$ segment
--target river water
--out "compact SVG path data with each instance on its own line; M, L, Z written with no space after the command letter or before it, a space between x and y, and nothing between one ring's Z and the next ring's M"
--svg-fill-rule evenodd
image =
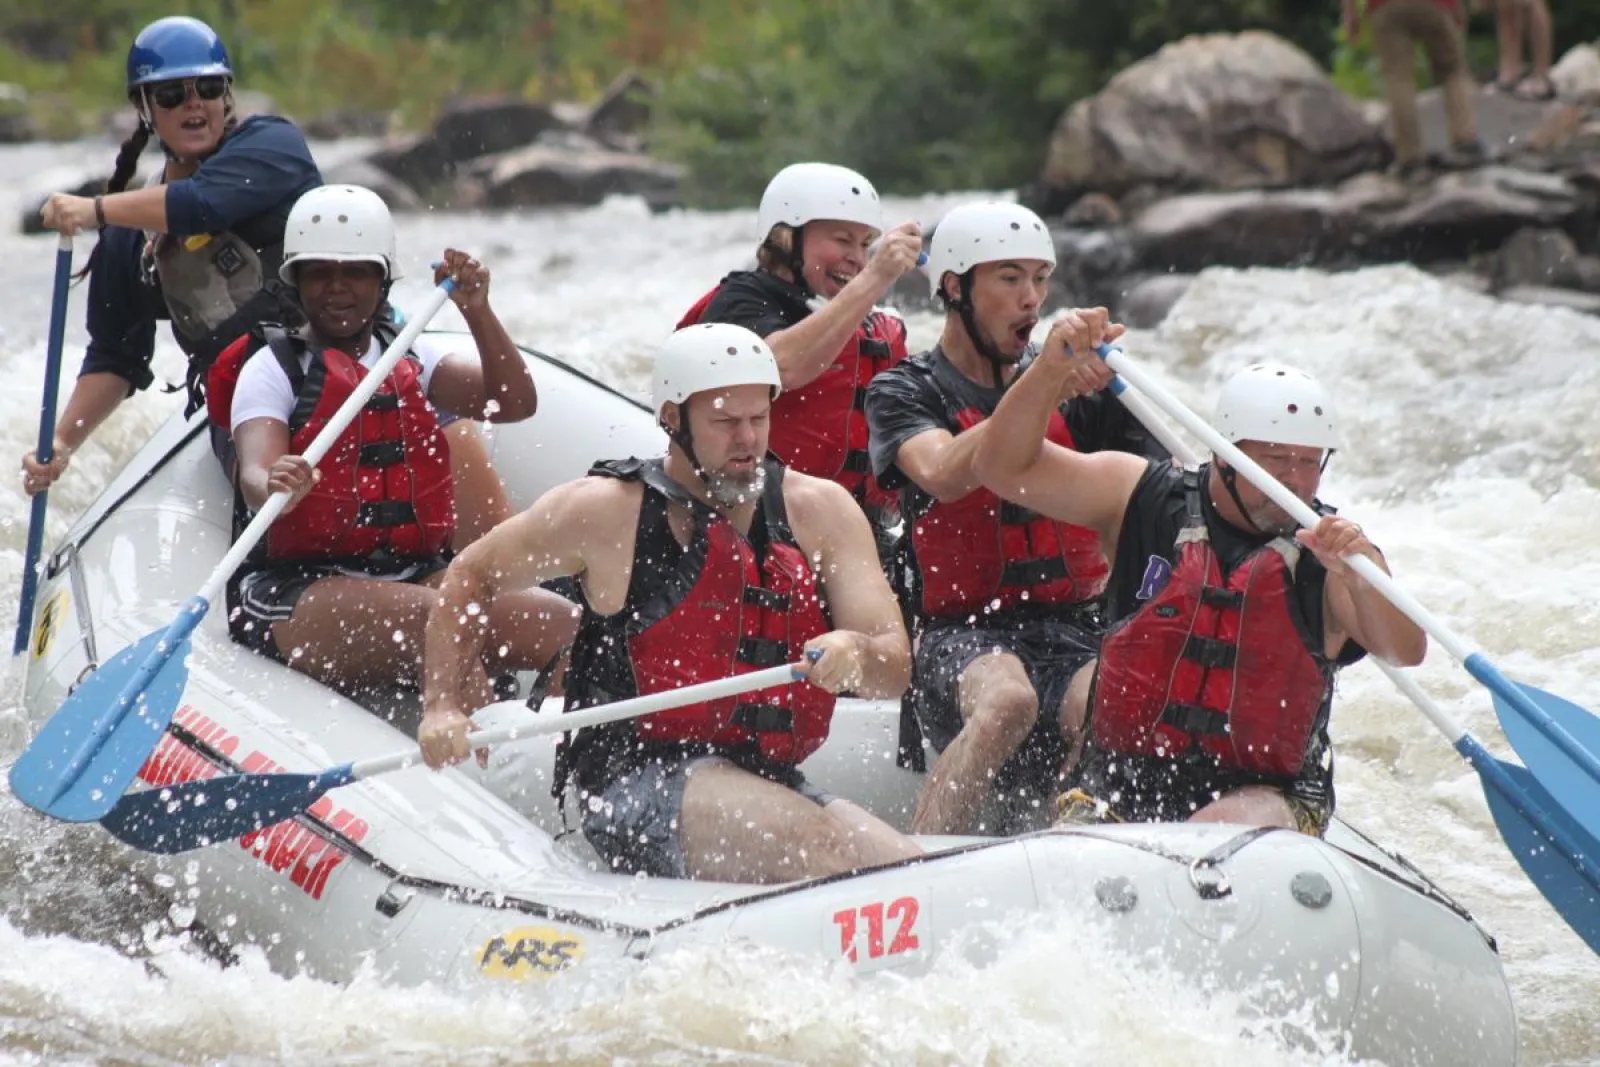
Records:
M1252 1029L1231 1005L1137 970L1068 930L1041 930L980 975L952 965L914 983L864 986L770 957L705 953L673 957L597 988L576 984L532 1009L513 995L471 998L362 980L345 989L276 975L254 958L225 971L192 946L159 891L103 859L94 833L47 824L0 795L0 1064L365 1063L572 1064L810 1063L1263 1065L1342 1062L1334 1047L1290 1055ZM1296 363L1336 387L1350 447L1334 457L1322 495L1365 524L1408 589L1515 677L1600 708L1600 517L1600 321L1570 312L1504 305L1398 265L1333 276L1311 271L1214 271L1205 273L1161 329L1132 334L1126 346L1203 412L1214 386L1240 364L1268 356ZM1433 876L1498 938L1520 1014L1523 1063L1600 1064L1600 963L1546 906L1500 842L1473 772L1374 668L1346 671L1333 724L1342 814ZM427 286L426 264L447 243L472 250L494 269L494 300L512 335L642 395L650 353L686 306L754 249L753 212L651 214L624 200L585 210L497 216L423 215L400 220L401 306L418 304ZM65 186L110 164L110 145L0 148L0 467L32 446L45 347L54 241L20 236L11 227L27 194ZM50 535L55 538L180 401L152 391L128 403L86 446L51 501ZM1496 752L1507 752L1486 692L1435 646L1417 676L1427 690ZM0 488L0 620L13 620L29 507L9 476ZM8 763L25 742L14 680L0 690L0 763ZM890 203L890 215L933 222L957 197ZM75 289L68 333L67 384L81 355L84 291ZM162 326L157 371L181 380L181 357ZM932 316L911 316L912 340L925 346L938 332ZM318 146L324 164L358 145ZM435 325L460 325L449 307Z

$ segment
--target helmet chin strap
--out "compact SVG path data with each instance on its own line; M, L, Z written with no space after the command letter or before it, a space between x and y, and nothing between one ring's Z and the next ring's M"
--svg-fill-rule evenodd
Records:
M1251 517L1240 496L1237 486L1237 470L1214 458L1213 462L1225 489L1251 531L1264 538L1276 536L1260 529ZM1324 450L1319 471L1324 473L1335 449L1329 448Z
M1250 516L1249 512L1242 500L1237 487L1237 472L1232 467L1214 459L1213 461L1227 493L1232 501L1236 506L1243 520L1247 524L1249 529L1257 535L1265 538L1271 536L1259 528Z
M990 363L995 389L1005 390L1008 384L1005 380L1003 370L1007 365L1014 365L1019 361L1006 358L996 345L980 330L975 320L971 291L974 270L970 268L959 276L960 296L958 300L950 304L958 313L964 328L975 350Z

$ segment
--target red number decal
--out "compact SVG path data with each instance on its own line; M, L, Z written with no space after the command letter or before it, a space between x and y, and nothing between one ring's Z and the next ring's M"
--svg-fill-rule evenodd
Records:
M858 958L857 950L855 946L856 926L856 913L854 909L844 909L835 913L833 920L840 930L841 954L852 963L856 962Z
M881 902L874 902L858 908L844 908L833 915L833 921L839 931L841 955L854 964L860 958L856 942L862 919L866 929L866 959L877 959L917 951L920 947L920 940L915 928L919 912L919 904L916 898L907 896L896 899L886 906ZM885 948L886 924L899 921L891 940Z
M868 942L868 957L873 960L884 956L884 906L880 901L859 908L861 915L867 920Z
M914 930L919 908L916 897L901 897L890 903L887 914L890 919L899 918L900 923L888 950L890 956L919 949L919 938Z

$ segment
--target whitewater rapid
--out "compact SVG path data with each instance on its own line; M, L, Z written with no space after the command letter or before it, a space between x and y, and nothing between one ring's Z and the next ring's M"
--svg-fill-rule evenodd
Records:
M0 1063L589 1063L1274 1065L1342 1062L1334 1045L1287 1053L1230 1003L1205 997L1180 981L1139 972L1074 928L1036 930L982 974L949 962L919 981L860 983L762 952L707 951L653 960L647 967L567 983L534 1007L514 994L470 999L362 980L345 989L275 975L253 956L225 971L187 944L183 911L103 856L95 832L50 825L0 795ZM1302 365L1336 390L1349 446L1333 459L1322 495L1364 524L1408 589L1515 677L1600 709L1600 439L1591 420L1600 403L1600 320L1565 311L1501 304L1402 265L1334 275L1310 271L1213 271L1203 274L1161 329L1132 333L1126 347L1203 413L1218 382L1239 365L1266 356ZM1552 913L1501 844L1473 772L1374 668L1345 671L1333 723L1341 814L1432 876L1498 939L1518 1007L1525 1064L1600 1064L1600 963ZM642 396L651 352L686 307L754 250L753 211L652 215L639 203L619 200L593 209L479 216L433 214L401 218L401 307L420 304L431 261L446 244L471 250L493 269L493 301L513 336ZM55 241L17 235L13 222L28 195L71 184L110 163L111 145L0 148L0 467L10 471L35 437ZM51 499L50 538L56 537L181 401L153 389L126 404L80 454ZM1417 679L1496 753L1507 753L1486 692L1435 646ZM0 475L0 620L14 621L28 511L18 477ZM14 680L0 690L0 764L9 763L25 742ZM961 196L890 202L889 215L931 223ZM72 294L64 401L84 343L82 288ZM157 376L181 381L182 357L161 326ZM914 347L936 337L936 320L922 313L909 317ZM361 146L317 146L324 166ZM434 325L461 325L449 306Z

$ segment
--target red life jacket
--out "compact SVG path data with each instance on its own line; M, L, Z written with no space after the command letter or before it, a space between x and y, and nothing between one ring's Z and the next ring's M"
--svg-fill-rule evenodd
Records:
M790 469L840 483L861 502L878 507L896 503L895 494L881 490L872 476L868 448L868 431L864 408L866 390L874 376L907 358L905 326L897 317L876 309L856 330L830 366L819 377L800 389L781 392L772 409L769 449ZM699 323L720 286L697 301L678 323L678 329Z
M1091 724L1093 745L1102 752L1171 758L1182 756L1197 746L1224 767L1270 776L1292 776L1300 773L1331 687L1332 671L1318 650L1312 651L1290 608L1299 548L1281 537L1255 551L1224 581L1199 507L1198 482L1192 482L1188 522L1177 538L1177 560L1166 586L1104 637L1095 683Z
M293 511L273 524L264 540L268 558L323 558L364 557L383 551L404 559L438 555L450 544L455 526L453 489L448 442L422 389L420 363L410 358L401 360L318 466L322 478ZM225 349L208 371L207 414L222 427L230 425L233 394L245 359L266 344L291 382L297 399L290 421L290 454L302 454L368 373L358 361L338 349L312 349L300 338L270 326L239 339ZM301 371L300 357L309 350L312 356L309 370Z
M951 503L935 502L911 523L911 539L921 585L920 610L925 619L962 617L1031 604L1074 604L1098 598L1104 591L1110 570L1097 533L1086 528L1054 521L980 488ZM1052 414L1046 439L1067 448L1074 448L1073 437L1059 409ZM954 414L960 430L971 429L987 417L979 409L969 407Z
M590 473L645 483L628 605L614 616L598 616L586 610L573 648L568 705L574 708L637 695L644 695L796 661L802 657L806 641L832 629L818 597L816 578L788 527L782 496L783 468L770 461L761 509L768 536L764 556L729 522L667 476L660 461L600 463ZM634 720L633 729L641 740L757 747L766 760L796 765L820 748L828 734L835 703L833 694L799 681L745 695L667 710ZM675 569L663 570L661 537L672 539L664 500L689 506L694 529Z

